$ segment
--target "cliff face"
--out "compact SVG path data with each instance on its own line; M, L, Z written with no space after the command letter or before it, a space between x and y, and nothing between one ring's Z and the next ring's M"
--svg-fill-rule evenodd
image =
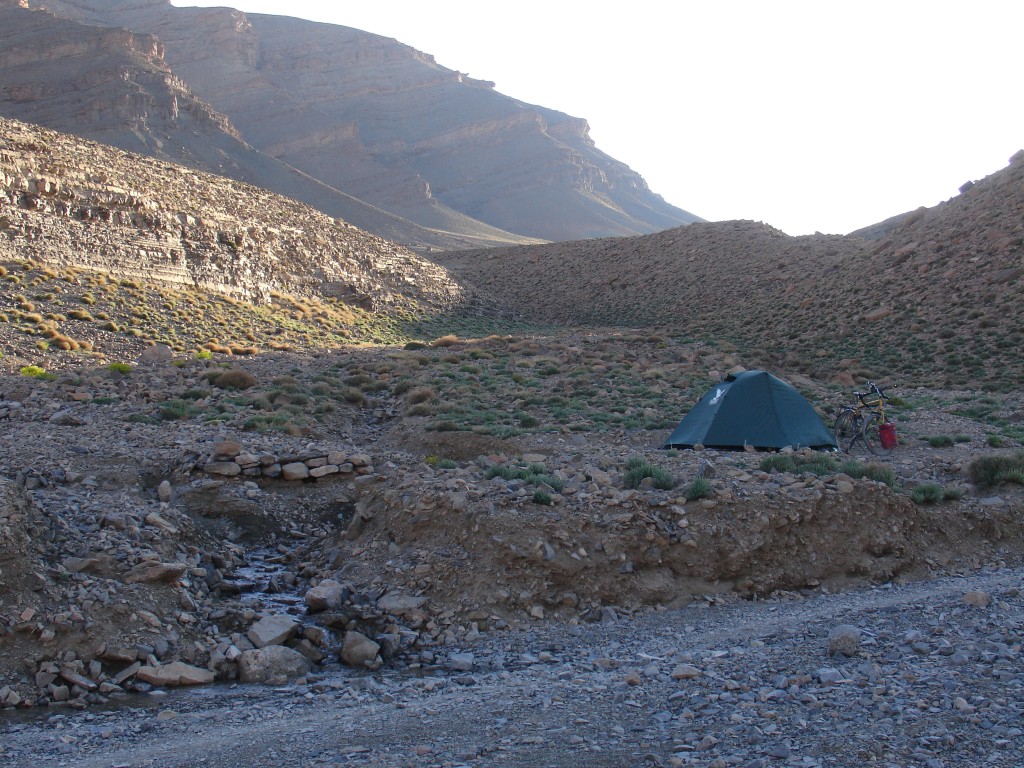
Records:
M208 143L221 133L223 139L240 141L229 120L193 95L186 84L170 70L163 60L163 46L154 35L80 24L10 3L0 6L0 69L3 73L0 96L5 114L70 132L85 125L95 138L138 152L162 154L170 133L178 133L184 128L202 134Z
M491 84L439 66L432 57L393 40L344 27L222 9L174 8L165 0L31 0L60 17L94 25L127 27L139 35L155 35L162 48L162 62L204 103L225 117L247 144L328 186L425 229L460 234L470 244L522 242L525 238L558 239L645 233L695 221L696 217L670 205L650 191L639 175L595 148L585 121L548 109L525 104L496 92ZM290 194L270 180L253 177L250 181ZM337 216L345 214L306 197L301 198Z
M200 287L258 303L275 291L300 295L330 296L369 310L449 308L462 300L463 290L441 269L395 244L327 216L296 201L243 184L0 117L0 258L30 259L52 265L80 266L178 287Z

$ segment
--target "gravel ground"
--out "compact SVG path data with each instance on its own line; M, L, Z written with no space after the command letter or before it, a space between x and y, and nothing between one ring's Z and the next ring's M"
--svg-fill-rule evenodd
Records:
M608 612L601 623L577 626L541 625L532 631L483 635L475 644L439 650L434 666L358 677L339 668L284 688L236 685L127 698L120 707L104 711L50 710L0 715L0 764L26 767L245 766L682 766L764 768L771 766L1014 767L1024 766L1024 598L1020 593L1024 569L995 568L964 576L845 592L785 594L769 600L710 602L625 619Z

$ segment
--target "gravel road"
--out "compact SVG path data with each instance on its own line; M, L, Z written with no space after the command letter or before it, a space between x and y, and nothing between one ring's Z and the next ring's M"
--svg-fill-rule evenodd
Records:
M365 766L682 766L764 768L771 766L1014 767L1024 766L1024 602L1021 569L999 568L952 578L842 592L789 594L762 601L706 602L631 618L607 615L601 623L578 626L539 625L534 631L488 634L472 645L445 649L430 667L357 676L339 667L284 688L235 685L130 697L111 711L54 710L3 715L0 763L10 766L101 768L215 766L222 768Z

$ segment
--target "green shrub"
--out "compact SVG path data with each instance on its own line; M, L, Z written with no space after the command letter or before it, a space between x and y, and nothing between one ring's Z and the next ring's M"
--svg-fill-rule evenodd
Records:
M177 399L171 399L161 404L159 410L160 418L165 421L182 420L191 418L196 415L197 409L194 403L185 400Z
M697 478L685 487L684 496L688 501L693 501L710 496L712 493L712 486L711 481L707 478Z
M953 437L946 435L941 435L937 436L927 437L928 445L934 448L952 447L954 443Z
M1005 442L1002 436L995 434L988 434L986 441L988 446L994 448L1000 448L1005 446Z
M643 467L649 466L648 462L643 457L637 456L631 456L626 463L626 469L631 470Z
M436 467L440 469L454 469L458 467L458 463L454 460L450 459L441 459L436 463Z
M797 467L797 472L809 472L818 475L834 474L837 470L837 463L835 459L826 455L816 456L816 457L798 462Z
M794 457L790 454L772 454L762 459L759 466L762 471L770 473L774 471L783 472L794 472L796 469L796 462Z
M878 463L863 464L855 460L849 460L842 463L839 467L839 471L855 479L866 478L877 482L881 482L890 487L894 486L897 480L895 472L890 466Z
M528 484L545 484L558 493L564 488L564 481L556 476L548 474L543 466L535 464L527 467L491 466L485 474L488 479L499 477L507 481L521 480ZM533 471L539 467L541 472Z
M982 488L992 487L1004 482L1024 484L1024 452L1019 452L1014 456L992 456L980 457L972 462L968 470L969 477L972 483Z
M550 505L554 502L552 496L548 493L541 489L534 490L532 497L532 502L543 505Z
M196 351L194 358L198 360L208 360L212 358L213 352L209 349L200 349Z
M127 363L119 362L113 362L108 365L107 369L112 372L122 374L128 374L133 370L133 366Z
M279 412L266 415L260 415L251 417L244 422L243 429L247 431L274 432L281 432L292 434L298 431L294 424L294 416L286 413Z
M655 467L651 475L653 481L654 487L660 490L670 490L675 486L676 482L674 476L668 471L659 467Z
M56 374L48 372L41 367L33 365L21 367L20 372L21 375L49 381L55 380L57 378Z
M924 483L914 488L911 493L911 497L914 502L918 504L932 504L941 501L944 497L944 490L942 486L934 483Z
M651 478L655 487L661 490L669 490L675 486L675 479L671 473L664 469L651 464L641 457L631 457L626 464L627 470L624 475L624 484L626 488L638 488L647 477Z

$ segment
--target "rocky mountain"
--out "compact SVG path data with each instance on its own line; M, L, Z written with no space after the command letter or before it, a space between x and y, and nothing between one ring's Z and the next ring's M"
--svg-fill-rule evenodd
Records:
M899 217L873 229L874 239L822 235L791 237L765 224L746 221L696 224L636 238L610 238L509 249L444 254L440 262L462 278L498 296L521 316L561 323L640 327L653 325L735 346L763 365L798 368L822 378L851 383L856 376L938 385L968 385L1006 391L1018 387L1024 372L1021 356L1012 353L1024 343L1024 154L1014 156L1008 167L974 184L949 201Z
M0 29L0 67L5 85L0 91L0 113L192 165L295 197L333 215L417 248L450 248L646 233L699 220L653 194L639 175L595 147L584 120L505 97L490 84L439 66L432 57L390 39L349 28L224 9L173 8L167 0L1 0L4 22ZM55 43L66 39L89 40L70 51ZM86 86L102 79L106 95Z
M227 117L194 95L187 84L166 66L163 43L151 35L60 18L23 4L0 0L0 68L5 72L0 91L0 114L86 137L133 152L142 153L273 190L380 235L419 248L456 248L498 242L509 243L530 241L467 220L456 223L454 215L450 229L462 234L426 228L366 203L292 167L246 143Z

